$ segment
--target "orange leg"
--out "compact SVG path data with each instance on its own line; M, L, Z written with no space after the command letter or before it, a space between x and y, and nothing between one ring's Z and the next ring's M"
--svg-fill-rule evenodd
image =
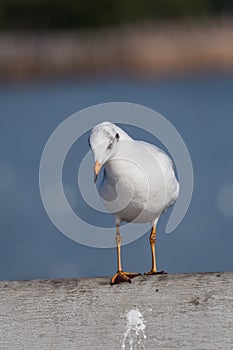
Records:
M121 248L122 238L120 234L120 227L118 224L116 227L116 238L117 250L118 268L117 272L111 279L110 283L111 285L123 282L127 282L131 283L131 278L138 276L141 273L123 272L122 268L121 259Z
M151 230L150 239L151 252L152 262L152 267L150 271L145 273L145 275L150 275L163 274L166 272L162 271L157 272L156 259L156 254L155 250L156 242L156 226L154 225Z

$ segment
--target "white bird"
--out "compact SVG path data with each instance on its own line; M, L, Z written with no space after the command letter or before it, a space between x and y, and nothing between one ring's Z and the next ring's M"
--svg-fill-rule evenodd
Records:
M104 122L95 126L92 130L89 139L89 144L93 152L95 162L94 171L94 182L96 182L100 170L104 165L104 175L99 187L98 192L106 208L115 215L116 231L116 239L118 259L118 267L117 272L112 278L110 283L115 284L121 282L131 282L131 278L140 275L140 273L123 272L121 261L121 245L122 239L120 233L120 225L122 221L141 223L150 222L152 227L150 237L150 241L152 260L152 267L150 271L144 274L153 274L164 273L164 271L157 272L155 251L156 239L156 225L162 213L175 202L179 194L179 184L174 173L173 162L166 153L154 145L141 141L135 140L129 136L126 132L114 124L109 122Z

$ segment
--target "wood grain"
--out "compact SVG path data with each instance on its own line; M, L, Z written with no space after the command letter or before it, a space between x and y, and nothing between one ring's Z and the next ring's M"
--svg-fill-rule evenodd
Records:
M205 273L201 274L166 275L160 276L141 276L134 279L131 284L124 284L113 286L109 286L109 278L70 279L5 282L0 282L0 349L34 350L61 349L67 350L72 349L124 349L124 344L126 349L212 349L233 349L233 273ZM126 316L130 311L136 309L141 313L145 327L145 339L139 339L133 326L124 343L123 338L130 326Z

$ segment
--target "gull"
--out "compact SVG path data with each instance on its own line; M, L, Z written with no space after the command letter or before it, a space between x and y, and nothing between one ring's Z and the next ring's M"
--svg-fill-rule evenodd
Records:
M135 140L122 129L113 123L107 122L102 122L94 127L91 131L89 138L89 145L93 153L94 159L94 182L96 183L101 168L104 167L104 173L100 183L97 189L105 207L115 216L117 256L117 273L111 278L110 285L122 282L127 282L131 283L131 279L136 276L140 275L140 273L123 271L121 261L121 250L122 238L120 234L120 226L122 221L137 223L151 223L150 243L152 262L152 266L150 271L145 273L147 275L154 275L164 273L164 271L157 271L155 247L156 245L156 226L161 214L167 210L176 200L179 194L179 185L174 170L173 162L167 154L155 145L143 141Z

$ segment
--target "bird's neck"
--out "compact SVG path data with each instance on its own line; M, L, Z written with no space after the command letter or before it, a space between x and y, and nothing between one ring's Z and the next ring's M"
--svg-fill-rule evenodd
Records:
M131 156L132 152L134 152L135 148L134 141L133 139L130 139L126 140L122 140L119 144L117 153L112 156L105 164L105 167L106 173L109 178L113 178L115 182L120 176L121 178L130 173L133 163L129 160L133 157Z

